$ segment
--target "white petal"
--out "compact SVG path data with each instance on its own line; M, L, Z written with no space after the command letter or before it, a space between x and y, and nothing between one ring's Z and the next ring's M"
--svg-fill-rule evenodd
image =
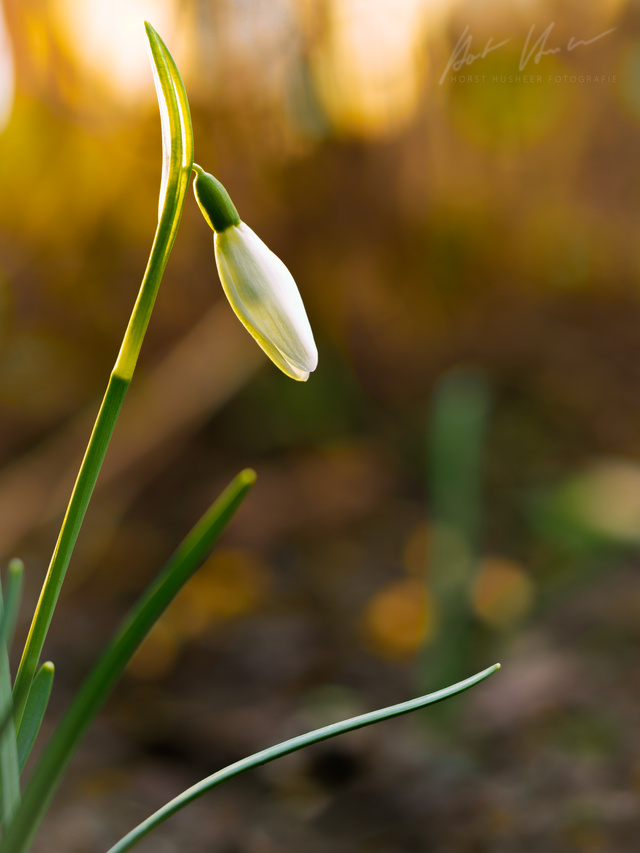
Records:
M296 379L305 380L317 365L317 351L304 306L293 277L281 260L272 252L249 227L242 223L215 235L216 260L221 280L230 304L241 321L273 361L286 373Z

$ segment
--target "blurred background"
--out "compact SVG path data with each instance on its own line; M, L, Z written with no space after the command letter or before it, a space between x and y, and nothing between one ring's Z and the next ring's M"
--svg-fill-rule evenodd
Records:
M210 232L189 196L139 365L67 578L45 652L57 666L49 730L125 611L224 485L243 466L257 469L258 484L218 548L142 648L75 760L35 850L100 851L182 789L231 761L307 729L444 686L500 660L504 669L479 689L418 715L347 736L261 769L193 804L139 850L241 853L412 853L416 851L624 851L636 849L640 823L640 252L640 2L628 0L190 0L2 0L0 24L0 556L23 556L29 577L21 631L24 637L82 452L135 298L155 229L161 165L160 127L142 23L147 18L165 39L183 74L192 106L197 162L223 180L243 217L287 263L299 284L319 346L320 366L304 386L278 373L236 321L217 281Z

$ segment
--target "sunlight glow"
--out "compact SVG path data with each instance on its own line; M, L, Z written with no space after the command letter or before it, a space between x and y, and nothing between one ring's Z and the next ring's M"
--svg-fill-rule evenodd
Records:
M0 132L7 125L12 111L14 95L14 76L13 55L2 7L0 4Z
M107 3L96 0L54 0L54 10L58 23L79 63L110 89L128 102L136 102L142 97L153 97L149 84L150 78L148 54L143 23L146 19L171 42L173 55L180 59L180 38L176 39L177 12L174 0L111 0Z
M337 129L365 136L383 135L405 126L415 112L422 86L423 73L426 6L422 0L406 0L402 3L392 0L329 0L330 31L315 54L313 66L324 106Z

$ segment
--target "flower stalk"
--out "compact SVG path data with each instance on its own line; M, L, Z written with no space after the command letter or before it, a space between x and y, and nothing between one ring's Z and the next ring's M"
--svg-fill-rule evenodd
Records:
M13 698L15 723L19 725L37 669L43 646L64 579L120 410L129 387L162 277L179 225L193 162L193 136L187 96L178 70L168 50L154 29L148 23L146 27L162 115L164 164L159 220L148 263L136 302L85 453L33 618L14 687Z

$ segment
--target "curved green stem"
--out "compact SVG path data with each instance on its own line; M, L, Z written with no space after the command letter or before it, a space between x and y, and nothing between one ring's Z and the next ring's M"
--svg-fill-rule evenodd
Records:
M128 327L86 450L33 618L14 687L14 710L16 725L20 722L69 562L113 432L118 415L131 380L164 270L179 226L193 161L193 139L188 101L179 73L165 45L150 25L146 23L162 120L164 157L160 216L149 260Z

